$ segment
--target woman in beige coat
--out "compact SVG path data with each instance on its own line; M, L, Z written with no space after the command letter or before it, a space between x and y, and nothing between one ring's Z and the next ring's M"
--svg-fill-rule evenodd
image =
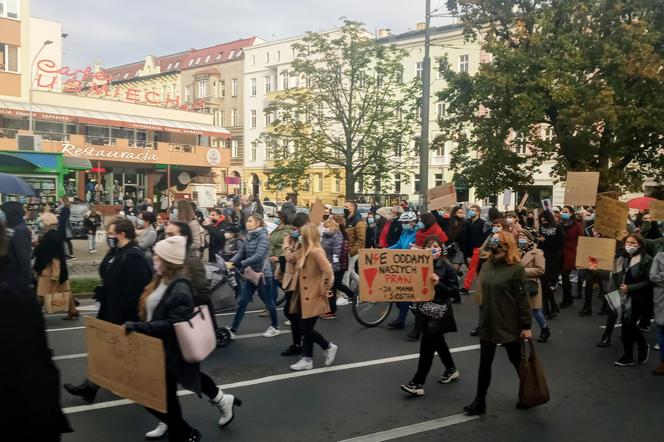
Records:
M313 346L314 342L324 350L326 366L332 365L338 349L337 345L327 341L321 334L314 329L317 319L322 315L328 312L328 298L334 279L332 268L320 243L320 236L317 225L307 224L299 229L302 245L297 251L293 251L289 244L284 250L288 262L294 265L293 279L290 285L293 293L289 308L291 314L297 314L300 318L300 327L303 338L302 358L290 367L293 371L309 370L313 368Z
M547 342L550 336L550 330L542 311L542 290L541 279L545 272L545 258L542 250L537 248L534 232L526 228L520 230L518 236L518 242L519 248L522 254L522 264L525 270L528 281L526 288L529 293L528 300L534 317L541 329L541 333L537 341L542 343Z

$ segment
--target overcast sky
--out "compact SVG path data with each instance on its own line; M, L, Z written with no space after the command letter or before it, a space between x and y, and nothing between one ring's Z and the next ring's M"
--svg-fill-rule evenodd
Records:
M61 22L64 33L70 34L64 42L64 63L76 67L88 65L99 59L106 66L114 66L144 59L149 54L158 56L194 48L200 48L255 35L268 41L299 35L307 31L318 31L332 28L338 25L340 16L364 22L368 31L375 32L376 28L390 28L394 34L414 29L417 22L423 21L425 0L174 0L98 0L87 2L79 0L31 0L31 16ZM432 9L442 7L444 0L432 0ZM448 19L438 18L431 23L438 26L446 23Z

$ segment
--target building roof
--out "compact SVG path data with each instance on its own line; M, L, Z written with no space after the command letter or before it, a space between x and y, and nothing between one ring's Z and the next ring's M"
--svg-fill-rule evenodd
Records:
M155 57L155 64L159 66L161 74L189 69L197 68L208 65L213 65L242 59L245 48L253 45L257 38L254 36L247 38L225 43L201 49L191 49L181 52L167 55L160 57ZM137 76L138 72L144 68L145 61L141 61L105 69L103 70L111 75L114 80L128 80Z
M404 33L392 35L383 38L377 39L378 42L383 44L396 43L400 41L418 38L424 38L425 34L425 30L417 30ZM451 24L442 26L432 27L430 29L430 35L434 36L438 34L442 34L451 32L463 29L464 25L460 23L456 24Z

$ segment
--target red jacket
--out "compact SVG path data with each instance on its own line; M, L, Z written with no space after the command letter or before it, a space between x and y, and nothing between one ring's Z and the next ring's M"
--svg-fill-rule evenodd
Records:
M419 247L424 247L426 238L430 236L436 236L442 245L448 241L448 237L442 229L436 222L432 226L427 229L422 229L417 231L416 236L416 245Z
M563 225L564 232L563 251L563 266L562 271L576 269L575 261L576 263L576 255L578 242L578 238L584 234L582 224L575 220L569 225Z

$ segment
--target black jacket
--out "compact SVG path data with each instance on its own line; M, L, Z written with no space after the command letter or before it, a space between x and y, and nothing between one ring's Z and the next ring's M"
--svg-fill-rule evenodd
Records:
M67 238L67 227L69 226L70 218L71 211L69 207L63 206L58 216L58 229L63 239Z
M215 224L211 224L207 226L202 226L207 230L209 234L209 262L215 262L215 254L222 254L226 240L224 235L227 223L223 221L220 221Z
M622 259L618 259L617 263L621 268L616 268L617 271L612 274L612 281L616 289L623 283L628 287L628 295L631 299L634 314L631 316L638 320L639 314L649 312L653 300L653 287L648 275L653 262L652 256L645 254L641 256L641 261L637 264L625 269L620 264L630 257L623 253Z
M143 290L152 279L152 269L145 257L144 252L132 243L116 251L110 251L104 258L99 269L103 284L103 288L97 299L101 304L97 318L120 325L128 321L138 321L138 303Z
M390 224L386 240L388 247L393 245L397 243L401 234L402 228L402 224L395 219ZM375 234L375 243L377 247L379 244L380 236L385 224L389 220L382 218L376 223Z
M23 221L12 227L11 237L9 241L9 246L8 253L9 261L8 265L10 270L7 276L14 286L22 290L33 287L33 278L31 266L32 245L32 236L30 231Z
M185 278L179 278L172 281L155 309L150 322L130 321L124 323L128 332L134 331L158 338L163 341L166 359L166 366L168 371L175 375L181 385L187 389L201 396L200 377L200 364L186 362L181 354L173 323L187 321L193 317L193 292L190 282Z
M60 402L60 372L51 359L52 353L48 346L41 308L35 296L27 296L23 292L24 288L12 285L10 258L6 255L0 259L0 311L2 315L0 322L0 348L2 352L2 363L0 363L0 410L0 424L3 441L36 441L59 440L53 436L72 431L66 418L62 412Z
M434 272L439 278L439 282L435 286L435 293L433 302L440 304L447 304L448 311L443 318L437 319L431 319L424 315L418 311L417 318L420 329L427 333L448 333L457 331L457 326L454 317L451 301L455 296L459 289L458 284L458 278L456 273L450 264L446 261L439 260L434 263Z
M93 215L90 214L85 216L83 222L87 234L95 234L98 228L102 226L102 217L98 212Z
M50 265L53 259L60 259L60 276L59 281L61 284L69 279L67 264L64 252L63 240L60 234L56 229L50 230L44 235L35 249L35 256L34 271L38 274Z
M459 239L459 242L465 257L468 258L472 257L473 253L473 249L481 247L486 239L491 230L485 231L485 226L486 222L481 218L478 218L474 221L470 219L466 220L465 224Z

